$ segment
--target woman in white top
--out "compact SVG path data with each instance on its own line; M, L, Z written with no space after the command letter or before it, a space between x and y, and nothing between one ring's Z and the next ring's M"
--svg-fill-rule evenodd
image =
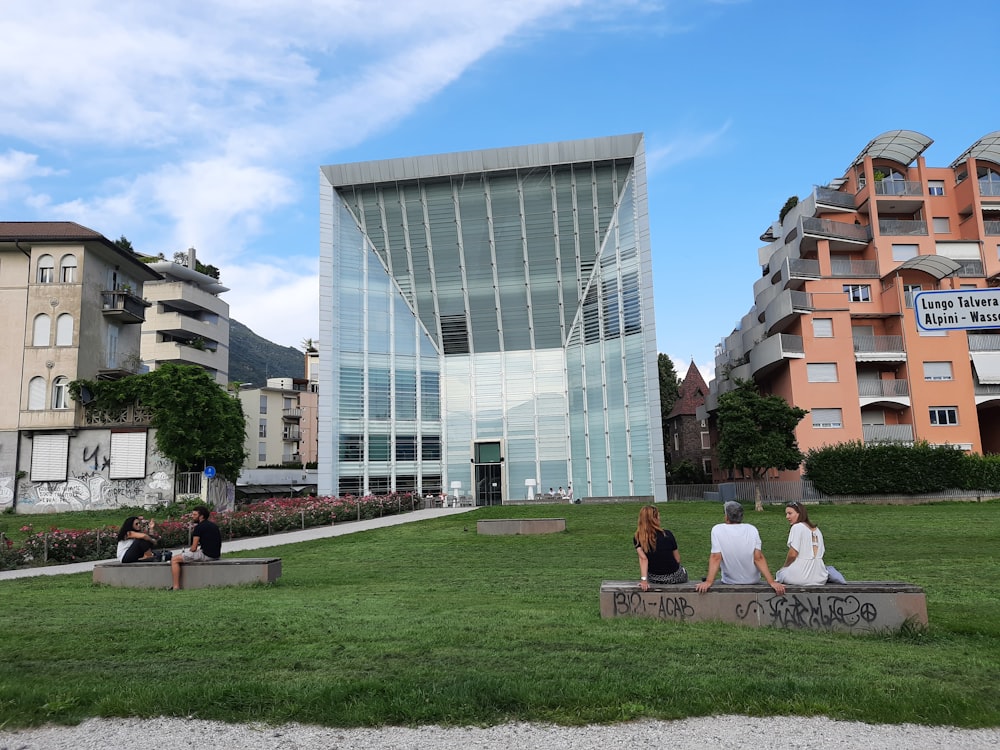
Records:
M785 515L791 527L788 538L788 553L783 567L776 572L775 579L783 584L810 586L825 584L829 577L824 561L825 547L822 533L818 527L810 521L805 507L799 502L791 502L786 505Z
M151 520L147 525L142 517L130 516L123 523L117 537L118 542L116 556L121 563L129 563L141 560L149 560L153 559L152 549L157 545L159 539L151 534L155 527L155 522Z

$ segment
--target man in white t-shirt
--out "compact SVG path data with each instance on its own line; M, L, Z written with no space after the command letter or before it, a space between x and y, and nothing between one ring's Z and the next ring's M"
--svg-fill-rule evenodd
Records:
M728 584L749 584L760 583L761 575L778 596L786 594L784 585L775 581L768 568L768 564L761 550L761 539L755 526L743 522L743 507L739 502L729 501L724 504L725 523L715 525L711 532L711 550L707 575L704 581L695 586L699 593L707 592L713 584L721 566L722 582Z

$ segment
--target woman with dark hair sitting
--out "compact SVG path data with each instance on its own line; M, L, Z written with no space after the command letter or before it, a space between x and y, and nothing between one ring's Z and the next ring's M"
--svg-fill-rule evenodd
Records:
M155 527L155 521L150 520L147 527L142 517L130 516L124 521L118 534L117 559L123 563L129 563L141 560L150 560L154 558L152 550L158 543L159 539L151 534Z
M791 502L786 505L785 515L790 527L787 544L788 552L784 566L776 572L775 578L779 583L809 586L826 584L828 577L828 572L824 562L825 546L823 536L818 526L810 521L807 510L801 502Z
M674 584L688 582L687 570L680 564L680 555L674 535L668 530L661 528L659 512L655 506L647 505L640 510L637 528L633 540L638 555L640 568L640 588L645 592L650 584Z

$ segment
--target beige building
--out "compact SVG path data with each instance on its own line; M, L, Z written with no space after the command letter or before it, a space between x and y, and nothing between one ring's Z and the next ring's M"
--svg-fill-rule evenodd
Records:
M140 331L149 303L143 299L145 283L163 278L131 252L123 250L97 232L71 222L0 222L0 359L2 363L0 397L0 509L14 506L21 513L116 507L172 497L173 466L156 452L147 414L135 409L112 415L89 412L70 397L69 383L78 379L115 379L137 372L141 366Z
M239 394L246 419L247 435L245 446L248 455L245 468L252 469L268 466L303 465L316 461L317 443L318 395L307 378L268 378L266 387L241 390Z
M144 288L145 297L152 304L142 325L141 354L143 362L151 371L164 362L199 365L209 372L222 387L228 386L229 344L229 305L218 296L230 290L216 279L196 270L196 251L191 247L178 262L162 260L149 263L150 267L162 276L163 280L147 283Z

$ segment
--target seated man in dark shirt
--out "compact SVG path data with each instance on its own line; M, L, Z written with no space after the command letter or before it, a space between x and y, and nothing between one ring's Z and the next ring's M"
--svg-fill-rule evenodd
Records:
M217 525L210 520L210 510L205 506L198 506L192 512L192 518L195 523L192 533L192 540L190 548L185 550L179 555L174 555L171 559L173 586L174 591L181 589L181 567L183 563L199 561L217 561L221 555L221 533Z

